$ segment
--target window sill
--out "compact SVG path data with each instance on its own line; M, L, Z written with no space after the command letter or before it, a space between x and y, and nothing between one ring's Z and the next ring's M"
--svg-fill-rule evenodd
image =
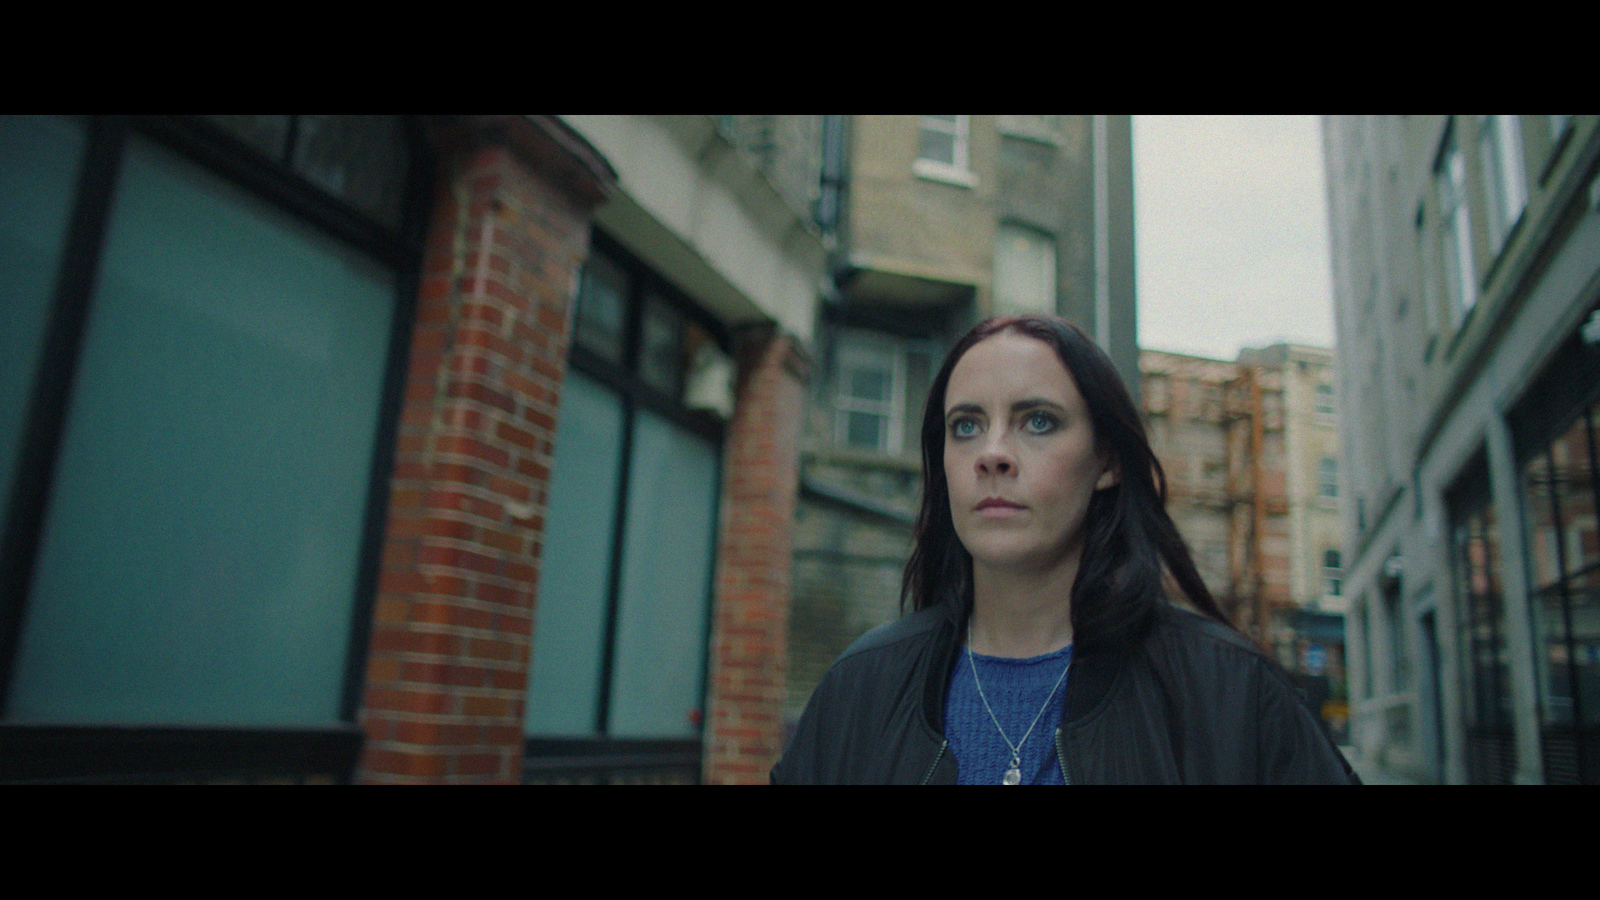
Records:
M1560 133L1552 137L1552 143L1549 152L1539 176L1539 184L1541 188L1545 186L1571 140L1574 130L1574 123L1569 119L1564 125Z
M353 723L333 723L321 726L269 727L20 724L0 723L0 783L107 784L283 783L351 783L364 737Z
M1062 142L1059 132L1042 129L1035 129L1020 125L1001 124L999 130L1005 137L1023 140L1051 147L1059 147Z
M1482 283L1484 287L1492 284L1500 270L1510 264L1507 260L1511 248L1528 217L1527 213L1528 205L1525 203L1498 242L1491 247L1491 263L1484 275Z
M913 162L913 171L916 176L926 179L968 188L974 187L978 182L977 176L968 170L931 160L918 159Z
M921 475L921 459L914 453L892 453L844 447L836 444L826 444L813 442L802 450L806 459L823 464L843 464L910 473L914 475Z

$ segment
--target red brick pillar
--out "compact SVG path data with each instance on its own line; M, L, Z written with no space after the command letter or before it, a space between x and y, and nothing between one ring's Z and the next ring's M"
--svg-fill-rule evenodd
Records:
M367 736L357 776L364 783L504 783L520 781L523 709L550 468L578 269L587 250L591 211L614 185L615 174L587 144L552 118L503 116L454 118L434 123L440 162L413 330L360 722Z
M738 336L739 380L735 410L726 435L711 662L711 679L704 779L707 784L765 784L781 750L787 652L787 628L791 594L792 536L798 485L799 426L804 412L804 389L808 368L803 351L789 338L769 328L751 329Z

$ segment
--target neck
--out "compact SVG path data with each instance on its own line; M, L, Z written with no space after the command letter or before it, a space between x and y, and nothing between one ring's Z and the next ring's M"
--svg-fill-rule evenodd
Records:
M998 570L975 564L973 571L974 603L971 626L971 648L975 653L1006 658L1028 658L1058 651L1073 641L1070 593L1078 571L1077 560L1072 558L1069 564L1042 570Z

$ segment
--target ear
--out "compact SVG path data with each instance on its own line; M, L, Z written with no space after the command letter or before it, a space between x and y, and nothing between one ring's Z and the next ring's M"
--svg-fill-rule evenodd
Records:
M1108 460L1103 464L1103 470L1096 483L1095 490L1102 490L1118 484L1120 480L1120 470L1114 461Z

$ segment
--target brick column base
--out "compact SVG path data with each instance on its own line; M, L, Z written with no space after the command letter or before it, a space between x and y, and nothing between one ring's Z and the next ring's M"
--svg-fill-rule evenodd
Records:
M736 338L739 373L736 407L726 435L713 632L704 782L708 784L765 784L781 751L792 561L792 538L798 483L798 449L808 365L804 353L793 340L768 327L747 330Z
M367 736L356 778L365 783L513 783L521 780L522 721L550 466L577 273L588 246L590 213L615 180L603 161L559 123L545 118L507 116L455 119L440 123L436 139L442 158L413 331L360 723Z

